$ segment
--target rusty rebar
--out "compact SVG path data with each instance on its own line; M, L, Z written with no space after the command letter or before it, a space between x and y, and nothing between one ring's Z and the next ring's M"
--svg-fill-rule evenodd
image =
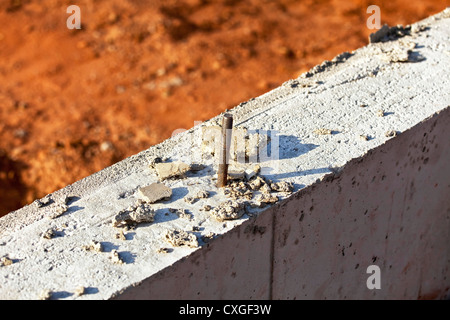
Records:
M230 114L225 114L222 121L222 149L219 161L218 172L218 187L223 187L227 185L228 171L229 154L233 124L233 116Z

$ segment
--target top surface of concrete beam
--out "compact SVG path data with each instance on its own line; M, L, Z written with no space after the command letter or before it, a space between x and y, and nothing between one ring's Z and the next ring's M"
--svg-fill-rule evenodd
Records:
M198 138L208 121L50 195L54 203L39 208L35 202L0 219L0 258L7 257L13 264L0 267L0 299L36 299L42 291L51 290L54 298L78 298L73 292L79 286L86 288L82 299L108 299L118 292L151 276L202 247L204 243L201 237L208 234L223 235L265 208L252 208L240 219L223 222L215 221L209 212L200 210L206 203L214 207L229 199L216 186L216 165L212 158L200 159L201 147ZM413 25L409 34L391 41L370 44L351 53L341 54L332 61L323 63L297 79L288 81L277 89L240 105L231 111L236 126L244 126L251 130L268 130L272 138L270 146L274 146L271 156L261 160L262 175L269 180L293 182L295 192L312 184L337 168L394 138L387 136L387 132L401 133L450 105L450 11L448 10ZM197 172L188 172L185 178L165 180L164 184L172 189L171 199L150 204L155 211L154 222L142 225L126 233L126 241L115 237L119 231L110 224L116 214L137 202L137 189L159 181L155 171L149 169L149 162L156 157L189 163L201 163L207 167ZM198 237L199 247L172 247L163 236L172 229L191 231ZM57 218L49 219L50 209L66 201L69 209ZM188 204L184 198L202 190L209 191L209 197ZM102 243L104 254L83 249L93 241ZM177 216L168 208L187 209L192 215L190 220ZM124 263L115 263L110 254L117 251ZM42 236L46 231L53 229L53 237L49 240ZM170 253L158 253L159 248L172 248ZM290 196L279 194L281 200Z

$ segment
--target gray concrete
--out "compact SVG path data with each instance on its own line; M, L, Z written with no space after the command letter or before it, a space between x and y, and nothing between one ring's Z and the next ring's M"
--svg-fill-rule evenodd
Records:
M219 222L201 209L206 203L214 207L228 198L216 187L214 177L216 167L212 158L202 158L198 137L206 123L178 135L102 171L50 195L55 203L40 208L33 203L0 219L0 257L7 257L14 263L0 267L0 299L37 299L44 290L52 291L51 297L63 299L158 298L319 298L387 298L440 298L448 296L450 285L450 210L449 129L450 83L450 10L415 24L412 34L393 41L374 43L350 53L343 54L303 75L262 96L242 104L232 110L236 125L271 131L277 157L261 159L261 173L268 179L293 182L296 191L291 195L280 195L280 203L263 208L253 208L239 220ZM204 170L187 173L185 178L164 181L173 191L171 199L150 205L155 211L155 221L124 233L125 240L115 236L119 231L110 224L117 213L136 203L139 188L159 181L159 176L148 166L154 157L207 165ZM173 247L165 241L164 234L173 228L193 232L199 240L200 247ZM366 268L372 263L381 267L382 289L368 290ZM210 197L189 204L182 199L200 190L210 191ZM69 208L62 216L50 220L51 206L66 202ZM169 211L170 207L191 211L192 219L185 219ZM87 251L83 248L93 241L101 242L104 252ZM53 227L55 238L45 239L41 235ZM115 263L110 255L117 250L123 263ZM331 135L318 135L316 129L331 129ZM84 295L73 294L81 285L86 288ZM210 241L201 238L213 232L217 236ZM398 132L397 137L385 137L388 131ZM159 252L161 248L171 249L164 253Z

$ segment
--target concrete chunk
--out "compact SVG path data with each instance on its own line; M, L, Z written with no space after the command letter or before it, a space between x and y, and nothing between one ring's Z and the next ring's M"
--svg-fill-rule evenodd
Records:
M161 181L169 178L180 177L184 176L185 173L190 170L190 165L187 164L179 161L175 162L165 163L156 163L154 166Z
M148 203L154 203L160 200L168 200L172 195L172 189L168 187L161 183L153 183L148 186L144 187L138 189L138 196L144 201Z

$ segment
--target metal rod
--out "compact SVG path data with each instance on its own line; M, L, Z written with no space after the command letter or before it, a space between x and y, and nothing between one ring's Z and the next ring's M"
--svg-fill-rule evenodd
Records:
M222 150L219 162L218 171L218 188L227 186L228 170L229 154L233 124L233 116L230 114L225 114L222 121Z

